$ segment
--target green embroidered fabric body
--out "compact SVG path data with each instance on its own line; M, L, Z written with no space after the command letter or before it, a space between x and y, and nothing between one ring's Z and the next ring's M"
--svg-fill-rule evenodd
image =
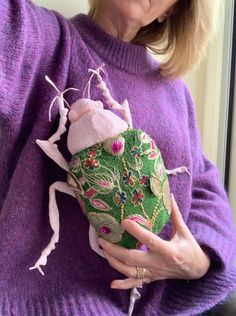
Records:
M75 154L70 161L70 170L68 176L68 182L73 188L82 209L99 235L110 242L117 243L127 248L137 248L140 246L137 240L125 231L120 224L123 219L128 218L135 221L145 228L155 233L159 233L170 217L171 207L170 192L168 179L160 152L153 139L143 131L134 129L129 129L116 137L108 139L105 142L97 144Z

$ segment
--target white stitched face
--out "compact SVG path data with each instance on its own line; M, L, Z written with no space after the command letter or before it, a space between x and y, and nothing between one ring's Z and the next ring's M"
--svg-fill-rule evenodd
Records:
M160 18L161 21L164 20L166 14L171 10L174 5L178 0L103 0L103 7L108 13L111 9L113 13L116 12L116 14L120 15L121 19L129 20L130 21L135 22L141 27L149 24L156 19Z

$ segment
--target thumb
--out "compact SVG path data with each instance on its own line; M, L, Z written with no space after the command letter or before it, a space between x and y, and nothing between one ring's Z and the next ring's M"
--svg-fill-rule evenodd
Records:
M186 232L187 227L184 221L181 213L175 199L173 194L171 192L171 208L172 206L171 218L173 226L172 239L177 232L182 235Z

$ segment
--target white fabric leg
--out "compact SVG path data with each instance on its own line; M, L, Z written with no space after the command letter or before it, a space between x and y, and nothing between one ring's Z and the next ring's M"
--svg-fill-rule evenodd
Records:
M89 228L89 241L91 249L96 253L102 257L105 258L104 254L101 248L99 248L98 241L97 241L99 237L96 231L92 225L90 225Z
M180 173L187 173L190 177L190 174L186 166L182 166L174 169L169 170L167 168L166 171L167 175L175 175L175 176Z
M64 105L63 95L61 95L58 97L59 109L60 116L59 125L57 131L47 140L52 143L53 143L59 140L60 140L60 136L66 131L66 127L65 126L67 122L67 116L68 110Z
M44 273L41 268L40 266L45 266L47 262L47 258L51 252L51 251L55 249L55 244L58 242L59 238L59 230L60 226L59 217L59 212L56 201L56 196L55 192L56 190L60 192L66 193L74 197L75 197L75 195L73 189L65 182L61 182L57 181L50 186L49 191L49 219L51 227L53 231L54 232L48 245L43 250L40 257L37 261L33 267L29 268L29 270L38 269L41 274L44 275Z
M47 140L38 140L37 138L36 142L38 146L42 149L44 153L60 166L63 169L68 172L69 170L69 166L67 162L62 155L58 149L58 148L57 144L52 143Z
M132 289L131 292L130 297L130 301L128 313L128 316L132 316L132 315L134 308L134 307L136 300L140 299L141 296L136 287Z

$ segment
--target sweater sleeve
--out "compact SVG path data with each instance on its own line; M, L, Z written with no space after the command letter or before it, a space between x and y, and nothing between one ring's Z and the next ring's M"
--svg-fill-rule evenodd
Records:
M222 271L231 266L236 254L236 232L233 224L232 213L226 193L220 181L218 169L202 153L193 100L188 88L185 87L185 96L188 108L188 114L189 130L191 145L191 149L193 165L192 170L192 196L191 209L189 215L187 224L195 238L203 250L207 252L211 260L211 270Z
M0 0L0 11L0 149L0 209L6 195L11 178L21 152L27 142L32 130L36 128L37 122L42 125L44 121L48 121L48 107L51 101L55 96L55 90L45 81L45 75L48 75L58 87L59 89L63 90L67 83L70 64L72 44L72 28L70 23L58 13L40 7L29 0ZM41 130L47 132L46 129L41 126Z
M29 0L2 0L0 7L0 97L1 105L0 110L1 118L12 116L17 116L18 121L23 114L30 92L34 85L42 83L40 81L45 81L44 76L50 72L54 66L52 62L60 52L60 41L62 36L59 14L40 7Z

